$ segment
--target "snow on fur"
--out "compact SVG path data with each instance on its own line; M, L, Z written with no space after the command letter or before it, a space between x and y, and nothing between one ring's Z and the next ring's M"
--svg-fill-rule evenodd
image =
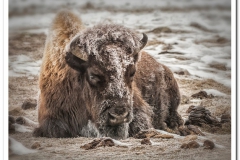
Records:
M99 57L99 61L101 61L101 59L99 56L99 52L102 45L113 43L121 43L124 48L122 49L127 49L131 53L135 52L135 50L140 48L141 44L140 39L135 32L129 29L117 24L100 24L90 28L89 28L84 31L76 36L71 40L70 44L73 43L77 44L80 49L81 50L85 52L82 54L93 55ZM69 50L69 45L67 45L65 50Z

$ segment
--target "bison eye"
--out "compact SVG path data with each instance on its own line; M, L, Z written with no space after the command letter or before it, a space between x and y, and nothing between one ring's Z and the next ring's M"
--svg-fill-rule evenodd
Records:
M90 84L96 86L104 82L104 77L99 75L93 74L89 74L88 79Z
M89 80L92 82L96 83L100 81L100 77L96 75L91 74L90 76L89 74Z

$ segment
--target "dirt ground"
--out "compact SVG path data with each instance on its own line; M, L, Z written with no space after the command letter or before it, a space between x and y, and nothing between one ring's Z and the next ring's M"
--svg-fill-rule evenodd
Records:
M198 159L220 159L224 160L231 159L231 127L229 122L221 129L215 130L207 128L201 128L207 136L198 136L196 141L201 144L206 139L212 140L217 146L211 150L205 149L201 146L198 148L184 149L180 148L182 144L188 142L188 140L183 138L173 138L169 139L155 138L150 138L156 145L141 145L141 139L129 138L121 141L132 145L129 146L100 147L95 149L87 150L80 148L84 144L91 142L94 138L87 138L83 137L75 138L37 138L33 137L31 132L19 132L11 133L9 136L20 142L29 149L34 142L39 142L41 146L34 150L38 152L19 156L20 155L10 155L8 159L15 160L20 159L24 160L33 159L86 159L183 159L187 160ZM179 85L183 101L179 107L179 112L183 118L187 118L188 114L186 111L190 105L200 105L204 106L215 116L219 118L222 114L227 113L231 114L231 89L210 79L194 79L187 75L181 75L175 74ZM24 110L20 108L25 100L36 100L38 92L38 77L34 75L32 79L24 75L23 77L9 77L9 115L16 117L21 116L25 116L33 121L37 122L37 109L32 109ZM44 34L38 34L22 33L9 36L9 56L17 55L21 54L26 55L36 61L41 59L44 46L44 42L46 37ZM191 95L207 88L215 89L227 95L222 97L217 96L200 100L193 99Z

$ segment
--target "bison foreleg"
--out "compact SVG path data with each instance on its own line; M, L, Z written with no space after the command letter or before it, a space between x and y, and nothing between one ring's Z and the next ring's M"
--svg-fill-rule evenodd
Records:
M129 136L131 137L138 133L139 131L148 129L153 127L152 125L151 116L143 110L140 108L135 108L133 111L134 116L132 121L129 125Z
M36 127L33 133L33 136L38 137L60 138L70 137L74 136L69 132L68 126L64 123L59 120L55 119L52 119L48 118L43 121L37 129Z
M178 126L179 128L182 124L183 126L183 119L182 118L177 111L175 111L172 113L171 114L167 119L167 123L169 127L169 128L174 129L178 129Z
M181 134L181 131L179 129L180 126L183 126L183 120L179 113L176 110L172 111L170 109L169 114L167 117L166 121L165 121L168 127L171 131L172 132L177 134ZM168 131L170 130L166 129L164 129Z
M149 104L144 101L140 92L136 86L134 86L136 84L133 84L134 91L133 98L133 119L131 123L129 125L129 135L130 137L136 134L140 131L142 130L146 130L150 128L153 128L152 123L152 117L153 113L152 109L149 105Z

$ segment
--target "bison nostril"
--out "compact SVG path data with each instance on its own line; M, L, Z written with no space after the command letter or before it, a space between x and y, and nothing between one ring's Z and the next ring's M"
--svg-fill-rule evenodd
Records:
M129 113L127 112L124 113L119 115L114 113L109 112L108 114L109 120L109 124L112 125L117 125L128 122Z
M109 112L110 118L114 118L118 119L120 118L124 118L130 113L126 112L124 113L119 115L114 113Z
M113 114L109 113L109 119L113 119L112 120L117 118L114 117L117 117Z

